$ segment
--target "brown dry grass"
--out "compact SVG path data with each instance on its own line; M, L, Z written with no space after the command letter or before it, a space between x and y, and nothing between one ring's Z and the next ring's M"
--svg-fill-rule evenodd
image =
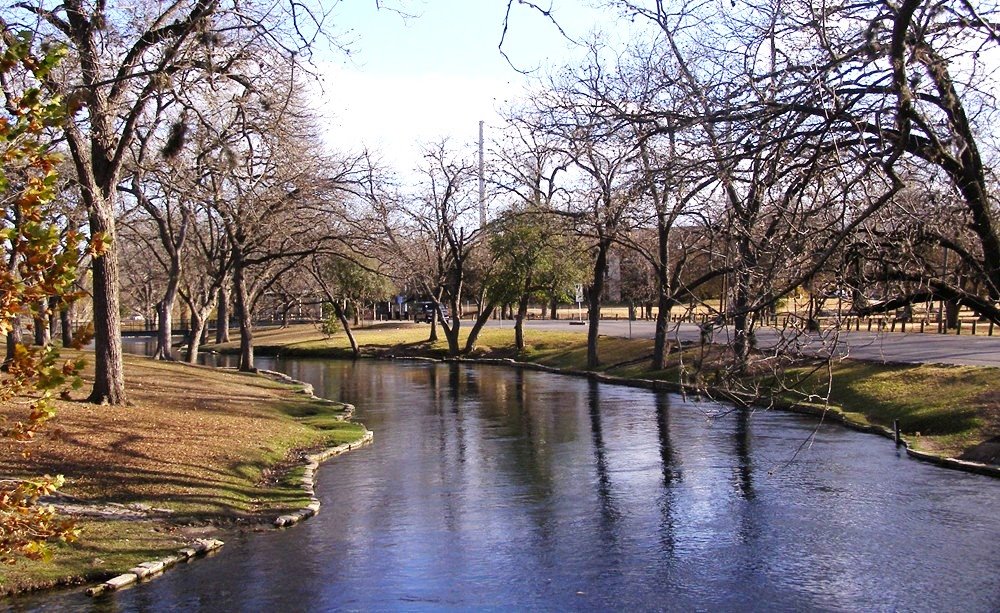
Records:
M20 476L61 473L68 481L62 492L90 504L113 502L166 509L144 534L157 536L151 541L131 537L132 546L111 545L117 538L135 530L134 522L107 522L99 529L85 530L79 545L62 549L48 567L25 563L0 573L0 593L39 583L39 576L58 580L73 576L87 576L95 556L101 560L100 573L124 570L151 551L174 548L179 537L164 540L163 534L174 532L178 523L206 525L273 517L282 511L306 504L305 496L295 484L268 476L298 449L356 440L364 430L359 424L337 422L343 406L313 401L293 387L259 376L126 356L126 376L130 406L97 406L83 402L89 386L85 386L68 401L58 401L58 416L28 448L30 456L22 456L23 446L0 440L0 474ZM24 406L9 402L0 408L0 414L9 419L23 418Z

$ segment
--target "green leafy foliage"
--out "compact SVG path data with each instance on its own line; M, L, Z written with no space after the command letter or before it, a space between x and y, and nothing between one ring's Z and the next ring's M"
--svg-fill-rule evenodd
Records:
M56 222L55 197L59 178L46 129L59 125L65 118L66 108L60 99L46 99L38 87L26 87L0 119L0 198L4 209L0 233L7 265L0 273L0 336L10 332L20 317L47 317L52 296L64 304L77 298L72 289L84 240L72 229L61 229ZM23 403L27 412L24 419L0 423L0 435L27 446L46 422L55 416L55 396L79 384L80 361L62 361L55 346L28 347L18 344L5 366L6 373L0 381L0 403ZM73 541L79 534L72 521L58 519L52 506L39 503L42 497L52 494L64 483L59 475L25 479L0 479L0 562L12 564L20 558L45 559L50 555L48 541ZM46 49L39 57L33 54L30 34L7 32L0 60L0 73L36 82L46 76L66 52L63 48Z

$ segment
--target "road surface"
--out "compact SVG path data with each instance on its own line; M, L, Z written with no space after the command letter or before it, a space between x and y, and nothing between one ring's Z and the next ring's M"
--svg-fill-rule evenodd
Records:
M843 331L834 339L823 340L817 333L799 339L795 349L816 355L828 355L833 351L835 355L880 362L919 363L935 363L982 366L1000 366L1000 335L992 337L948 334L890 333ZM602 320L599 329L601 335L630 338L654 338L654 322L646 321ZM586 332L586 325L573 324L568 320L530 320L525 322L526 329ZM672 324L671 337L686 341L698 341L700 330L696 324ZM772 347L780 338L779 331L773 328L762 328L757 331L758 346L762 348ZM511 320L495 321L488 324L495 327L513 327ZM715 331L716 340L726 339L727 330Z

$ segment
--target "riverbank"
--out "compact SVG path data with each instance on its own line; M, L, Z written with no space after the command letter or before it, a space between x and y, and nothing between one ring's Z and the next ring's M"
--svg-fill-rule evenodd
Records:
M897 420L907 446L918 453L1000 468L1000 368L930 364L890 364L845 359L833 363L830 371L813 372L807 363L788 371L797 377L797 392L782 392L769 397L777 407L829 415L854 426L875 431L890 430ZM528 331L526 351L516 352L512 329L484 328L472 358L507 359L573 373L586 373L586 336L583 330L562 332ZM648 363L653 340L601 337L599 354L604 365L593 371L608 377L678 384L682 371L699 357L697 348L671 352L664 370L651 371ZM355 330L364 358L408 357L444 358L448 352L444 340L428 342L429 325L391 322ZM258 354L303 357L351 358L350 346L344 334L325 339L314 326L300 325L257 332L254 346ZM205 347L222 353L238 350L237 343ZM816 402L816 397L825 395L829 384L829 403Z
M349 406L315 398L300 386L261 376L125 356L130 407L95 406L84 402L87 386L58 403L58 416L30 447L31 457L21 457L22 448L5 441L0 444L0 464L8 475L63 474L67 482L54 504L75 517L83 532L78 543L55 547L51 562L23 562L0 570L0 595L63 584L95 582L124 572L140 563L170 555L197 538L213 537L234 529L264 529L278 516L307 507L312 499L301 483L300 452L356 442L366 434L363 425L348 421ZM17 417L19 406L0 406L0 415Z

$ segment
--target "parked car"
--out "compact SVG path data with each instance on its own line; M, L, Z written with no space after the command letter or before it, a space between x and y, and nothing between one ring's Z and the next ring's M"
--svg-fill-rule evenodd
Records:
M421 322L430 323L434 320L436 307L434 302L419 302L414 304L413 309L413 322ZM449 311L447 306L441 305L441 310L443 315L446 320L449 316Z

